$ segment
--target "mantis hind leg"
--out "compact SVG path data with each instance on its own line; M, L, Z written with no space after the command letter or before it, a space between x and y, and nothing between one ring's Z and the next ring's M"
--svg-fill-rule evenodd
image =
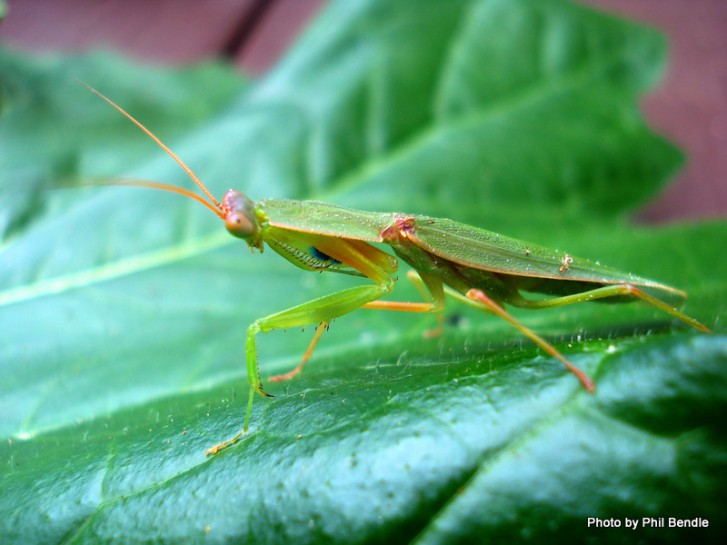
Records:
M520 331L549 354L557 359L572 373L576 376L586 390L590 392L595 391L595 384L586 373L570 362L554 347L544 339L518 321L511 315L497 302L478 289L471 289L464 295L456 290L442 284L441 279L435 276L409 271L407 277L415 286L423 298L431 300L427 303L410 303L383 301L375 301L366 304L363 308L374 308L384 310L391 310L415 312L440 312L445 306L445 295L450 296L481 311L493 313L502 318ZM440 327L434 330L435 336L441 329L441 319Z
M711 332L708 328L696 320L679 311L663 301L630 284L616 284L598 288L581 293L537 301L531 301L519 296L515 297L508 301L512 305L520 308L535 309L553 307L613 297L621 297L625 296L639 299L665 312L696 329L705 332Z
M601 287L581 293L537 301L531 301L524 298L517 293L511 294L508 298L508 303L520 308L535 309L554 307L583 302L614 297L626 297L639 299L667 313L700 331L709 332L709 329L694 319L667 304L663 301L630 284L617 284ZM571 363L549 343L514 318L500 305L485 294L480 290L470 289L465 296L448 289L447 293L471 305L473 301L482 305L482 309L496 314L507 321L536 343L540 347L563 363L569 371L574 374L588 391L594 391L595 387L592 380L581 370Z
M476 289L470 289L466 294L466 301L461 295L457 294L459 297L470 305L493 313L508 322L520 331L546 352L560 361L569 371L575 375L586 390L590 392L595 392L595 384L585 372L570 362L553 346L541 337L521 323L510 314L498 303L486 295L483 291Z

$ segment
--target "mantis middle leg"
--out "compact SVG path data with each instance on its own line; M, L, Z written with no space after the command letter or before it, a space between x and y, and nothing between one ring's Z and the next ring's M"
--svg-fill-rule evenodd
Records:
M263 389L259 370L256 341L256 335L261 332L266 332L277 329L283 329L327 322L335 318L359 308L367 303L383 296L391 290L391 284L378 284L355 287L319 298L257 320L249 326L247 333L246 348L247 370L249 385L249 396L246 414L242 430L231 438L207 450L206 455L216 454L220 451L234 444L247 432L251 415L253 401L256 393L270 397Z

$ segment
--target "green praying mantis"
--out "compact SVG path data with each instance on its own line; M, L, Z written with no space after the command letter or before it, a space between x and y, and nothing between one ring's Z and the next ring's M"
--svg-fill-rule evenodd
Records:
M595 385L585 372L574 365L550 343L521 323L504 308L505 304L524 309L541 309L588 301L608 299L613 302L643 301L700 331L709 332L708 328L673 306L686 300L686 293L662 283L618 271L581 258L446 219L399 213L375 213L350 209L322 202L279 199L252 200L239 191L230 189L219 202L185 163L144 125L100 92L85 84L92 91L124 115L173 158L201 190L207 199L189 190L159 182L122 181L111 184L144 187L177 193L198 201L221 219L230 234L245 241L251 249L262 252L265 245L299 268L307 271L340 273L365 278L371 283L342 290L258 319L247 328L246 359L250 394L242 430L231 438L208 449L205 454L213 455L236 443L248 430L255 395L270 396L264 391L259 370L256 337L261 332L310 325L319 326L299 365L290 372L273 378L278 381L288 379L299 373L310 358L321 336L333 319L362 308L417 313L442 313L447 295L479 310L499 316L564 365L590 393L595 391ZM373 244L388 245L397 256L412 267L407 276L421 294L424 302L407 302L383 300L394 288L399 259ZM521 292L547 294L548 299L526 299Z

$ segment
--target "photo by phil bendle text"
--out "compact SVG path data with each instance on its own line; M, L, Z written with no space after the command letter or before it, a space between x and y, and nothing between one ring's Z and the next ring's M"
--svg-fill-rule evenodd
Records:
M604 519L596 517L589 517L586 525L590 528L625 528L635 530L639 528L705 528L709 527L709 520L705 518L682 519L674 517L645 517L633 519L626 517L623 520L619 518L608 518Z
M242 432L206 451L209 456L237 442L247 432L255 393L267 396L260 377L255 337L260 332L317 324L318 328L299 365L292 371L270 380L285 380L297 375L310 358L319 339L332 320L360 308L421 313L442 313L446 295L475 308L502 318L563 364L589 392L595 391L594 382L547 341L521 323L504 309L504 304L526 309L539 309L611 298L610 302L644 301L700 331L709 332L708 328L675 308L687 298L685 293L662 283L612 269L591 261L446 219L399 213L375 213L350 209L322 202L279 199L251 200L240 191L230 189L219 203L182 160L135 118L95 89L84 84L140 128L179 164L210 201L189 190L159 182L123 181L100 184L144 187L176 193L196 200L218 216L232 235L243 239L251 249L262 252L265 244L291 263L307 271L332 272L366 278L373 283L339 291L256 320L247 330L246 353L250 393ZM393 291L399 259L371 244L385 244L414 269L406 274L426 302L404 302L380 300ZM545 300L525 299L521 292L542 293L553 297Z

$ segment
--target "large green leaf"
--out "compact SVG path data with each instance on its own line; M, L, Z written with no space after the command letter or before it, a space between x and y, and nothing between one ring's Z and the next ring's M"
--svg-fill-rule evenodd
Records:
M0 121L0 184L5 240L0 257L0 461L0 541L13 543L98 542L350 542L561 541L564 534L623 541L626 531L588 529L587 517L707 517L711 526L695 536L713 540L724 527L727 439L720 417L727 403L727 338L693 333L645 305L579 305L516 315L551 340L599 383L596 395L585 394L574 378L498 320L452 305L450 325L439 339L421 340L433 319L363 310L335 321L302 378L268 388L276 398L256 400L250 435L218 457L206 459L204 449L238 431L247 400L244 371L244 330L255 318L360 281L305 273L273 255L251 256L204 208L175 196L128 188L44 189L113 175L188 184L177 166L123 119L70 79L76 77L98 87L141 119L189 163L217 195L233 185L252 195L326 199L370 210L398 210L446 216L556 247L682 287L691 295L685 311L720 331L725 308L727 264L719 257L726 229L722 222L649 231L626 226L624 215L654 193L680 162L678 151L644 127L634 102L659 73L664 56L663 40L654 32L559 1L370 1L334 3L273 73L249 89L217 66L172 72L139 68L111 57L30 59L4 52L0 58L3 117ZM265 375L295 366L312 334L289 331L259 337ZM637 534L640 539L676 541L680 535L658 528ZM416 299L416 293L401 280L395 296Z

